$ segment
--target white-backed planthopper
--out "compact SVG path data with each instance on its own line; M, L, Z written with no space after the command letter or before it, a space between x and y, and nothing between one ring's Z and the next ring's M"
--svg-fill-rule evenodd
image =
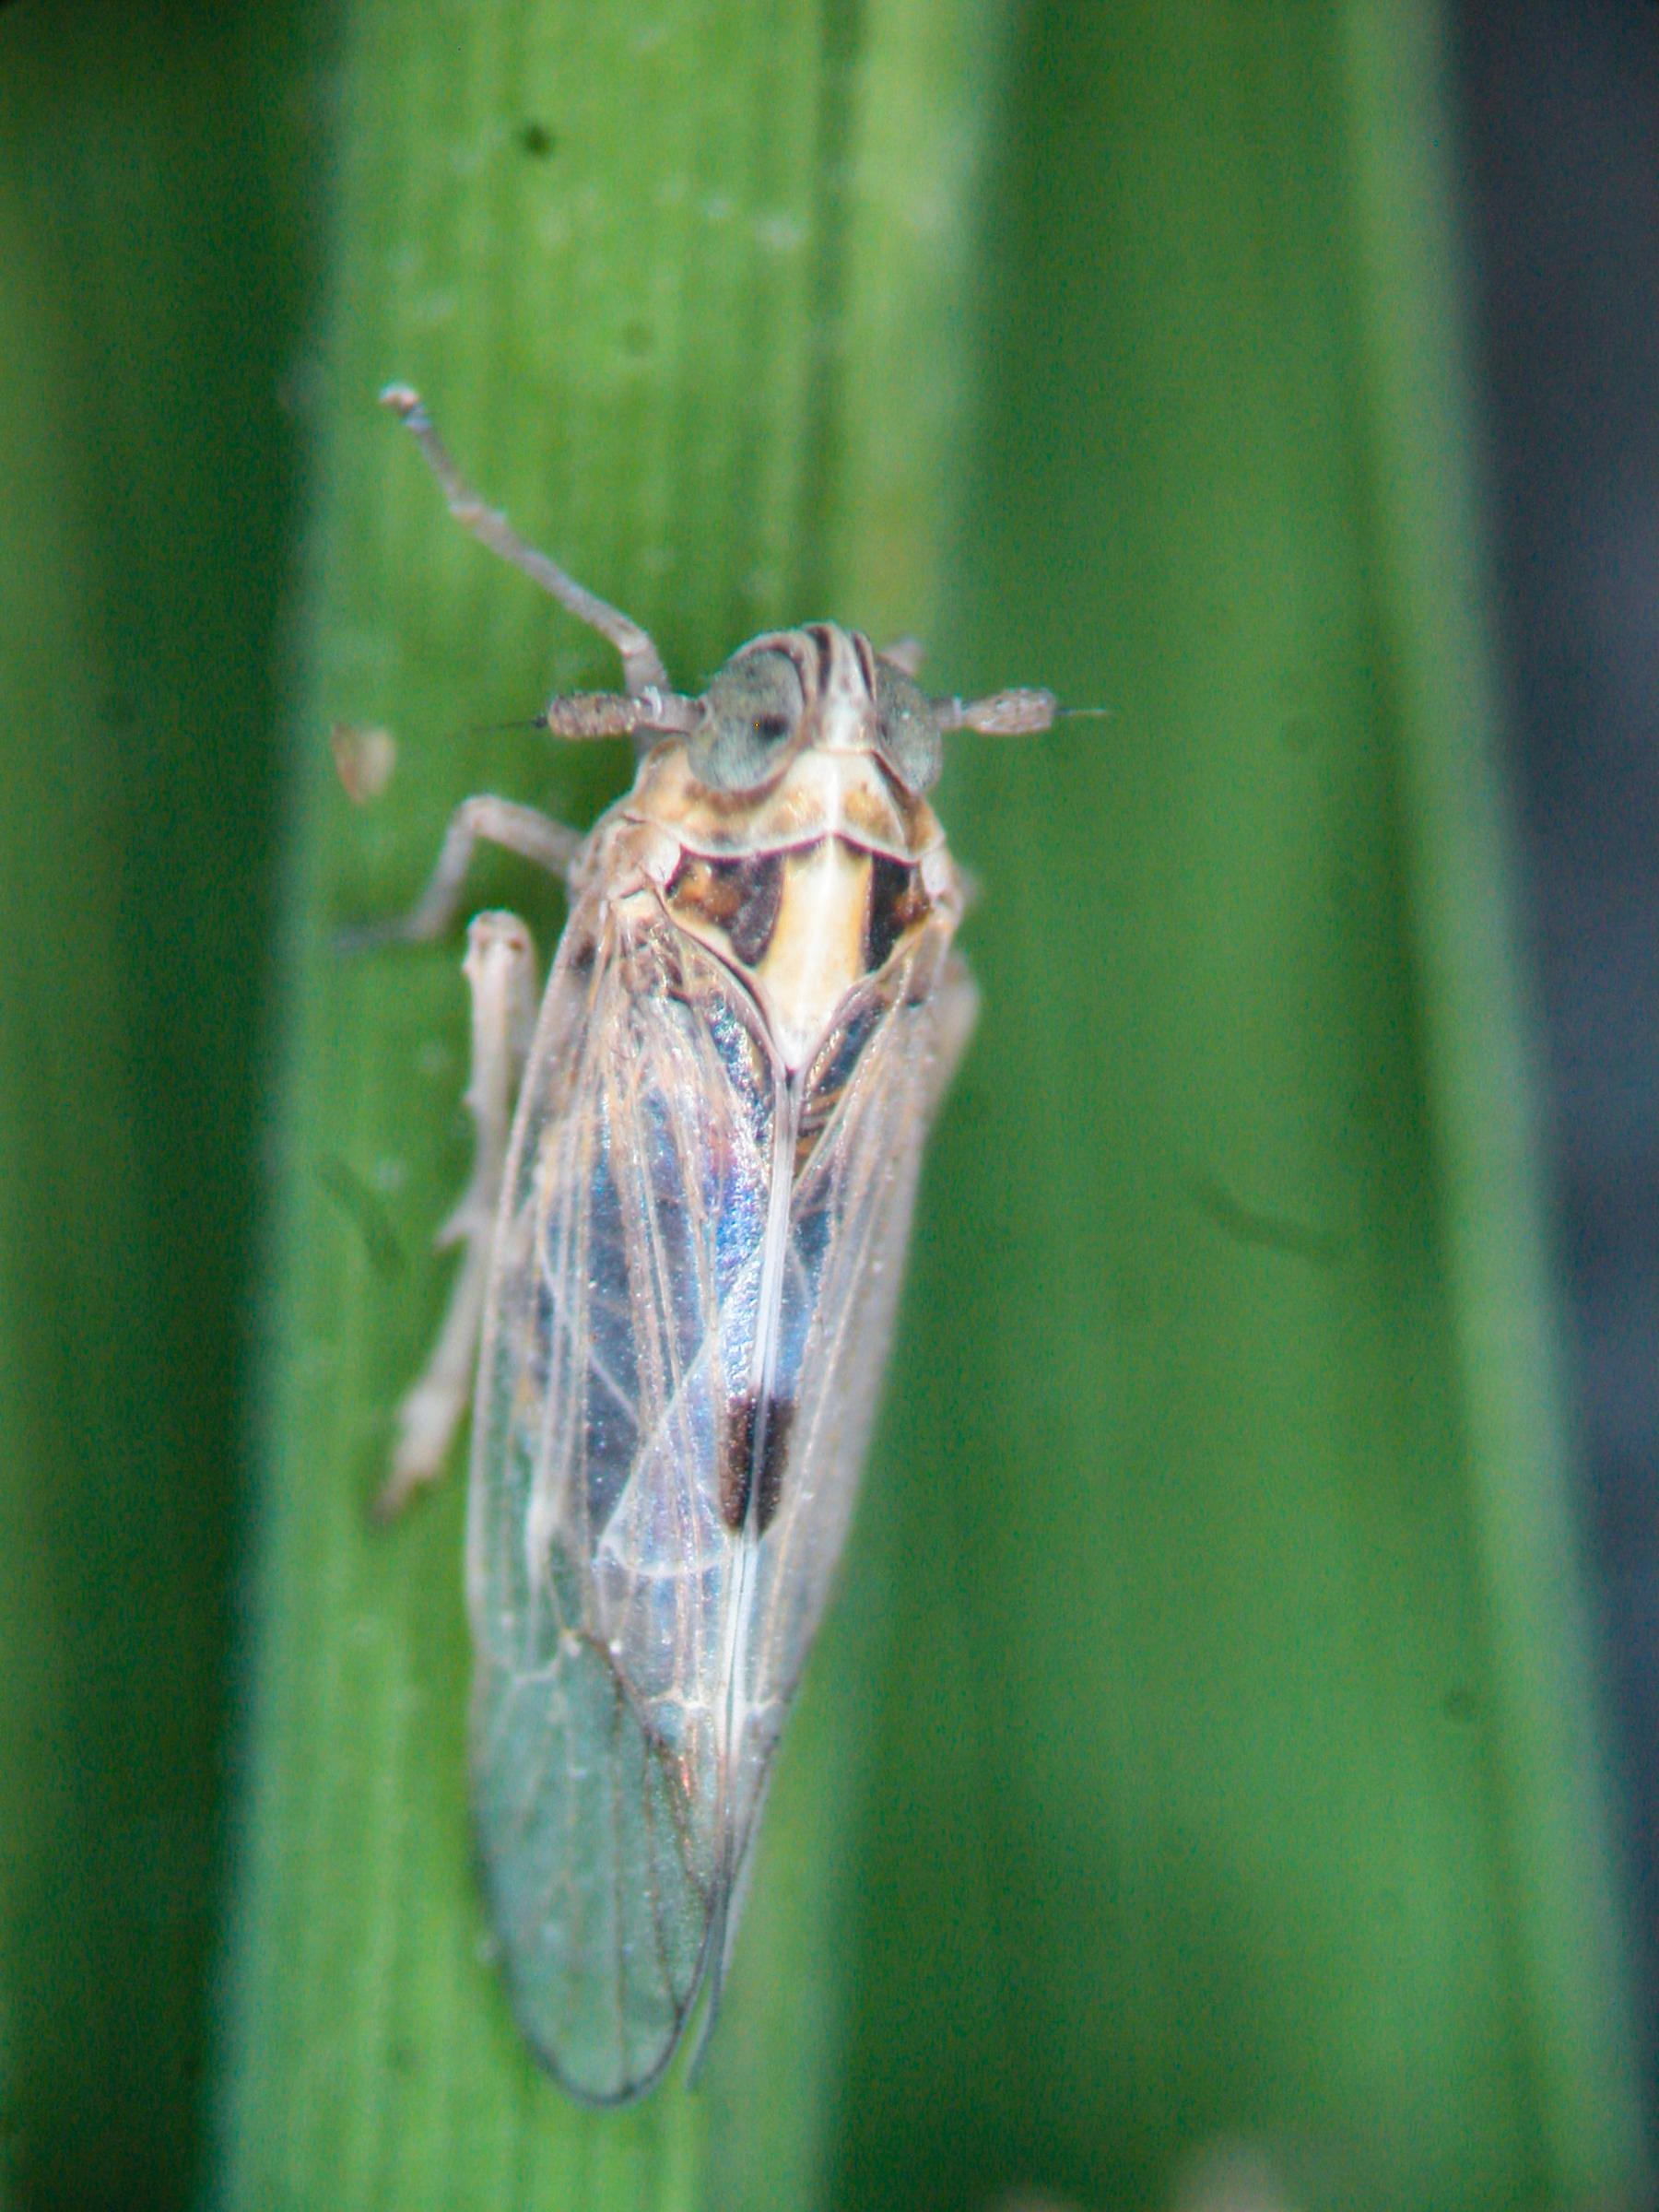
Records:
M953 945L964 888L927 797L948 730L1015 735L1046 729L1056 712L1049 691L1017 688L969 702L923 693L912 646L878 653L857 632L818 622L746 643L697 698L675 692L650 636L527 546L464 484L416 393L395 385L382 398L411 429L460 523L617 647L623 689L553 699L544 722L558 738L631 736L641 751L634 786L582 836L523 806L477 796L458 810L428 891L406 921L359 935L430 939L453 925L475 841L499 841L565 878L570 913L537 1014L529 933L511 915L482 914L469 933L476 1171L445 1235L465 1250L433 1359L403 1403L384 1513L440 1473L470 1395L474 1405L465 1584L476 1651L471 1782L483 1879L516 2015L536 2053L570 2092L597 2104L637 2097L663 2074L703 1985L712 2022L776 1747L841 1551L888 1347L923 1145L973 1023L975 992Z

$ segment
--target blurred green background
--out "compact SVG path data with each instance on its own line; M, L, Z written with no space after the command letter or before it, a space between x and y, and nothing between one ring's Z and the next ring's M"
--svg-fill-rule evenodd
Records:
M231 11L18 0L0 16L0 867L8 974L0 1037L0 2199L20 2205L996 2206L1024 2189L1113 2208L1172 2203L1215 2145L1257 2146L1290 2205L1496 2208L1635 2200L1643 2126L1623 1922L1574 1551L1488 666L1443 25L1429 6L836 0L270 4ZM393 1406L442 1308L430 1238L466 1171L459 947L341 963L328 933L409 899L458 797L494 787L584 822L627 779L619 751L551 759L532 733L485 729L613 672L586 636L459 535L372 397L391 376L420 382L486 494L655 635L688 686L769 622L818 614L927 637L940 689L1035 681L1112 713L1023 745L958 741L938 803L982 896L966 932L986 1012L930 1163L891 1388L836 1612L786 1743L730 1996L702 2085L608 2117L567 2107L518 2045L485 1948L465 1851L459 1481L387 1534L368 1524ZM335 723L388 728L398 765L383 796L354 807L330 765ZM510 864L487 863L476 900L521 905L550 947L558 900Z

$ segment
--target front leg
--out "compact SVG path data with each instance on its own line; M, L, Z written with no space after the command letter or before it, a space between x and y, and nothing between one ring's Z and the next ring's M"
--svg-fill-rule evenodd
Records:
M491 842L530 860L563 879L584 841L584 836L533 808L492 794L477 794L463 801L452 817L439 857L426 888L413 909L401 918L353 926L341 934L339 949L351 954L391 943L423 943L441 938L452 928L463 904L465 878L477 843Z
M373 1509L385 1521L399 1512L417 1489L440 1477L471 1394L497 1215L513 1109L527 1054L535 1014L535 953L527 928L512 914L487 911L471 922L463 970L471 993L471 1072L465 1100L476 1128L473 1172L461 1200L437 1236L439 1248L459 1243L465 1248L447 1311L428 1365L396 1409L397 1436L390 1473Z

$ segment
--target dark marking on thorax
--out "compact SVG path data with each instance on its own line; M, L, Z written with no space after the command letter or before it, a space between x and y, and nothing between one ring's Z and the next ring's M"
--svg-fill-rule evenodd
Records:
M771 851L721 860L688 853L683 856L665 892L671 910L688 924L723 933L736 961L752 968L763 959L776 924L782 897L785 854Z
M724 937L735 960L753 969L763 964L778 921L787 867L811 847L746 854L726 860L687 852L666 886L665 896L671 911L696 933L714 932ZM870 869L864 930L864 954L868 973L882 968L901 938L933 911L917 865L877 852L868 853Z
M872 974L883 967L898 943L909 930L926 917L932 907L922 883L919 867L877 853L872 858L865 941L867 969Z

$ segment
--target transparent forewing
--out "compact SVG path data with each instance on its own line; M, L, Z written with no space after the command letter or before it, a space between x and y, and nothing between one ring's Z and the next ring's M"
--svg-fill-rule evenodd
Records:
M784 1426L775 1499L745 1571L732 1702L732 1842L735 1880L752 1841L774 1747L818 1626L848 1525L889 1347L922 1151L935 1108L972 1026L974 989L959 965L945 966L944 931L923 939L856 994L797 1087L795 1161L774 1372L774 1418Z
M947 931L931 927L852 998L809 1067L791 1082L767 1044L749 990L642 893L607 909L597 898L573 915L549 989L513 1139L485 1328L474 1451L468 1581L478 1665L474 1734L476 1809L486 1882L520 2021L566 2085L591 2099L619 2099L648 2086L671 2054L715 1940L723 1948L776 1739L815 1632L844 1535L886 1354L923 1137L963 1021L961 986L936 987Z
M487 1886L518 2014L528 2034L566 2084L593 2100L626 2096L647 2085L670 2055L700 1974L708 1929L730 1868L724 1779L730 1603L739 1547L721 1518L717 1466L726 1409L752 1371L782 1092L742 987L641 895L606 911L596 900L573 914L547 995L510 1161L481 1362L469 1536L469 1586L478 1666L474 1728L476 1810Z

